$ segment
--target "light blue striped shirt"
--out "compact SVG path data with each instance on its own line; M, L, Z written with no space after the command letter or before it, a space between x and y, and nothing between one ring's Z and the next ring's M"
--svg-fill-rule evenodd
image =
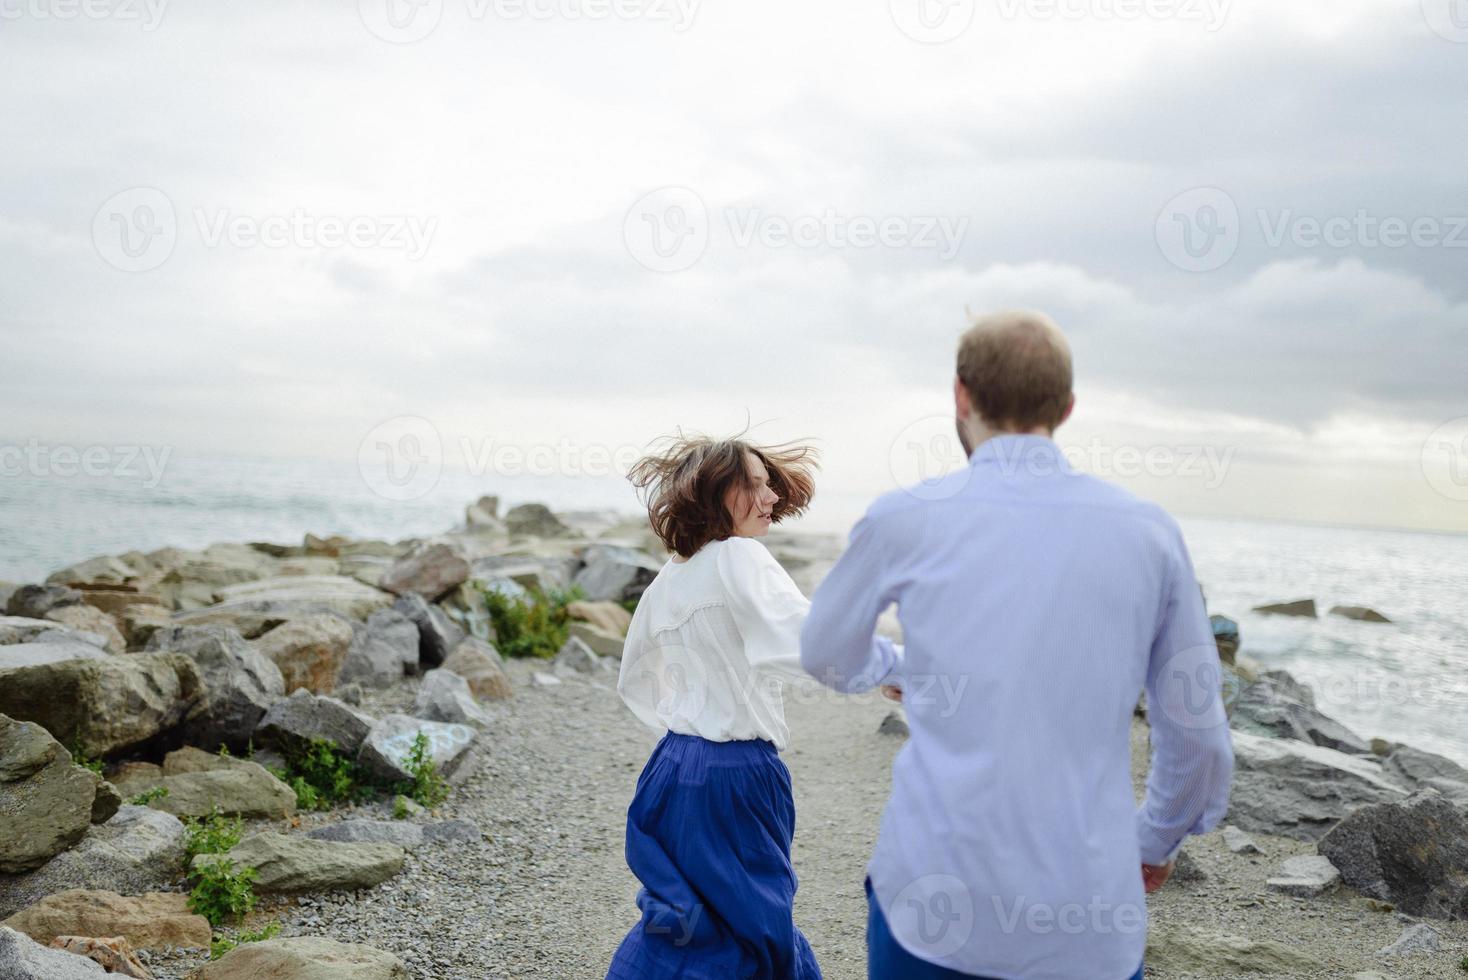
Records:
M818 589L802 633L802 666L836 690L861 691L883 681L902 686L911 735L894 762L892 789L868 872L895 939L913 955L961 972L1007 980L1122 980L1134 974L1145 953L1146 908L1140 865L1166 863L1187 835L1208 831L1226 812L1233 757L1220 691L1216 646L1181 531L1163 510L1109 483L1074 471L1052 439L1007 434L981 444L963 471L879 498L851 533L849 547ZM1145 801L1136 805L1130 773L1130 724L1139 693L1146 688L1153 756ZM871 641L878 616L890 603L897 603L905 647Z

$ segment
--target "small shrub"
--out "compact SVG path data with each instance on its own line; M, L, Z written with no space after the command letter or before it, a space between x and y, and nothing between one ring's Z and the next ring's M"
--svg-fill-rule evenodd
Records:
M1468 973L1468 956L1466 956L1459 962L1459 968L1462 972Z
M147 806L153 802L168 796L170 790L165 786L157 786L134 796L128 801L130 805L141 806Z
M258 873L255 868L236 869L234 862L227 858L221 858L200 868L196 875L198 882L190 894L188 904L191 911L204 917L214 926L242 917L254 908L256 900L252 887Z
M248 943L265 941L275 938L279 933L281 927L279 921L271 921L264 928L253 931L242 931L231 937L224 935L216 935L211 942L210 960L217 960L234 948Z
M73 763L91 771L100 776L104 776L104 764L101 760L90 758L84 750L80 725L78 725L69 750Z
M449 795L449 787L438 771L429 751L429 740L426 734L420 731L416 736L404 767L410 774L410 780L400 785L399 792L425 807L432 808L444 802Z
M406 820L410 815L410 811L409 806L410 802L409 797L399 794L394 797L393 806L393 818L397 820Z
M186 862L191 863L194 857L200 854L224 854L237 845L244 835L244 824L241 818L225 818L217 806L210 815L202 819L185 818L186 840Z
M314 739L309 744L295 743L285 750L286 767L275 774L296 792L298 809L325 810L338 803L360 800L371 796L375 788L373 778L330 740Z
M566 608L569 603L585 597L580 587L567 590L553 590L548 594L535 590L528 597L510 597L487 588L483 593L494 630L496 648L505 656L524 658L550 658L556 654L569 636L569 615Z

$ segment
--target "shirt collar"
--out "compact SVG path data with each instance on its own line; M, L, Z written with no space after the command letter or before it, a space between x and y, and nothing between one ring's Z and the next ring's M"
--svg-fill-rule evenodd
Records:
M1064 453L1051 437L1029 434L1004 434L990 438L977 447L970 457L970 466L996 465L1004 476L1011 476L1021 472L1036 476L1043 476L1074 472Z

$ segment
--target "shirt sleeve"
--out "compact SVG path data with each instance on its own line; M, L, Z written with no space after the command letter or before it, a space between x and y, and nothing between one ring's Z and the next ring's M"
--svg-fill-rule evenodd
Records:
M1218 824L1227 812L1233 761L1232 744L1221 692L1222 668L1195 574L1180 533L1176 533L1159 625L1151 648L1146 681L1147 718L1151 728L1151 761L1145 797L1137 812L1137 835L1142 862L1157 866L1173 859L1187 835L1204 833Z
M889 639L874 635L880 613L896 598L893 566L885 555L879 531L869 514L853 528L847 548L817 590L801 636L801 659L805 670L826 686L845 693L859 693L883 683L893 683L901 661L901 649Z
M745 656L752 668L772 671L791 679L805 679L800 663L800 634L810 603L784 569L761 543L747 538L729 538L717 555L717 568L727 596L728 606L744 644Z

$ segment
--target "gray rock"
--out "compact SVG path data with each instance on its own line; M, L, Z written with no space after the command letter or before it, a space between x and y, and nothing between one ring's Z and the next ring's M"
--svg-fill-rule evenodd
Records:
M1371 755L1369 742L1314 707L1313 694L1282 670L1261 674L1259 679L1243 688L1233 706L1230 723L1236 729L1263 736L1298 740L1357 755Z
M595 673L602 669L602 661L587 644L577 637L570 635L553 660L556 666L563 667L582 673Z
M51 633L38 634L34 641L0 645L0 671L17 668L39 666L83 659L102 660L110 656L100 645L81 638L75 632L56 630Z
M105 980L109 975L102 966L88 958L68 952L45 947L26 936L7 927L0 926L0 976L7 980Z
M423 543L393 564L382 577L381 588L399 595L415 593L430 601L438 599L465 581L469 577L470 565L462 550L449 543L439 541Z
M79 634L89 634L101 637L103 649L112 654L121 654L127 651L127 642L114 617L101 609L85 603L59 606L45 613L45 618Z
M289 697L276 702L264 715L256 732L262 744L278 746L284 750L304 746L317 739L329 741L347 754L355 756L375 721L372 717L333 697L317 695L298 689Z
M1384 768L1413 789L1436 789L1445 796L1460 804L1468 803L1468 771L1448 758L1405 745L1396 745L1391 747L1383 762Z
M506 514L504 520L505 525L511 534L517 536L530 536L548 538L570 536L573 532L564 524L544 505L536 503L528 503L511 508Z
M466 526L477 533L489 533L504 532L506 528L504 522L498 517L499 499L495 496L485 495L466 507Z
M1253 838L1245 832L1233 826L1225 826L1222 831L1223 839L1226 847L1234 854L1257 855L1262 853Z
M207 690L205 709L185 725L184 736L191 742L211 748L224 744L237 751L245 748L250 736L272 704L284 695L284 678L275 663L250 645L238 632L228 626L168 626L154 631L148 642L149 651L169 650L185 654L197 664Z
M573 583L584 591L587 599L594 601L606 600L619 602L637 599L661 570L662 563L645 553L632 548L614 545L595 544L588 547L583 555L584 566L576 574Z
M1347 816L1318 842L1318 850L1339 869L1346 883L1365 895L1386 902L1411 915L1450 920L1468 918L1468 817L1449 801L1432 791L1423 791L1406 800L1361 807Z
M468 637L458 645L443 663L443 668L452 672L465 679L475 697L481 700L502 700L512 695L510 681L498 651L491 645L474 637Z
M1286 602L1268 604L1254 607L1253 611L1267 614L1316 618L1318 613L1313 598Z
M191 867L195 873L205 866L227 858L238 867L257 868L256 889L267 892L307 892L371 887L396 875L404 865L405 853L403 847L386 843L343 843L298 835L264 832L248 836L224 855L202 854L195 857Z
M46 580L48 584L64 584L75 582L122 584L137 575L137 571L128 563L114 556L99 556L61 569L48 576Z
M465 639L466 633L451 621L440 608L426 601L422 596L411 594L400 597L392 607L416 626L419 635L418 652L418 662L423 668L439 667L451 652Z
M910 732L908 724L899 712L894 710L889 712L883 719L877 730L879 735L884 735L905 738L909 736Z
M423 825L424 839L430 843L471 843L479 841L483 836L479 827L471 821L462 818Z
M1417 923L1406 928L1395 942L1378 951L1379 956L1404 956L1436 953L1439 949L1439 934L1426 923Z
M466 680L451 671L440 668L428 672L425 676L417 697L414 711L415 715L428 720L469 725L481 728L488 727L492 720L491 716L476 700Z
M197 717L205 708L206 691L198 667L191 658L173 651L92 659L79 659L0 671L0 713L41 724L56 738L94 758L146 741Z
M1149 972L1166 977L1183 976L1214 977L1237 974L1264 974L1294 977L1310 974L1322 965L1304 952L1273 940L1253 940L1245 936L1226 933L1202 926L1171 926L1158 923L1148 930L1145 956Z
M198 818L207 816L216 808L227 815L276 819L288 817L295 813L296 797L293 790L260 765L244 760L233 760L237 765L217 770L186 772L163 777L159 784L168 790L167 795L152 801L149 806L178 816Z
M282 675L286 693L301 688L320 695L335 690L354 632L348 621L333 613L321 613L290 620L251 642L256 650L275 663Z
M93 773L73 764L69 752L41 726L0 715L0 815L0 872L13 874L37 869L50 858L81 840L91 823L100 780Z
M420 639L418 625L395 609L373 611L364 624L354 624L354 633L340 676L342 683L352 682L375 688L384 688L400 683L404 675L418 672Z
M247 582L218 589L216 593L219 605L238 609L250 608L260 612L298 614L304 612L314 613L323 607L350 619L365 620L373 611L392 605L392 595L350 577L331 575L292 575Z
M1174 867L1169 880L1181 884L1194 884L1208 881L1208 876L1192 855L1185 851L1180 851L1175 858Z
M417 735L421 733L427 736L430 756L441 774L448 775L462 762L474 742L476 731L469 726L428 721L397 714L385 715L376 723L364 741L359 756L361 763L382 778L401 781L411 778L405 766Z
M44 619L48 612L62 606L79 604L83 602L83 597L80 591L61 585L44 585L30 584L21 586L12 593L8 600L5 611L8 616L38 619Z
M1390 619L1378 612L1367 607L1355 606L1333 606L1329 611L1329 615L1365 622L1380 623L1391 623Z
M586 622L575 621L569 624L569 635L582 641L598 656L610 657L620 660L624 650L625 638L617 633Z
M404 821L394 821L367 819L348 819L311 830L305 835L313 839L347 843L390 843L411 851L422 844L425 838L425 828L421 825Z
M0 918L30 906L50 894L74 888L106 889L124 894L140 894L165 888L181 867L184 855L185 827L175 816L145 807L125 805L105 824L93 826L77 846L61 853L39 869L26 875L0 875Z
M1313 843L1357 806L1402 800L1409 792L1387 774L1374 758L1353 755L1295 740L1265 738L1234 730L1232 738L1236 762L1227 821L1245 830L1291 837Z
M1305 898L1317 897L1339 884L1341 875L1334 865L1327 859L1319 855L1298 855L1286 859L1278 874L1268 879L1267 884L1271 889L1293 896Z
M217 961L205 965L197 975L198 980L255 980L268 977L295 980L410 980L411 975L403 962L391 954L365 945L343 943L327 938L301 936L289 938L248 943L238 946Z
M560 686L563 682L560 678L552 674L537 671L533 673L531 681L533 686L542 687Z

